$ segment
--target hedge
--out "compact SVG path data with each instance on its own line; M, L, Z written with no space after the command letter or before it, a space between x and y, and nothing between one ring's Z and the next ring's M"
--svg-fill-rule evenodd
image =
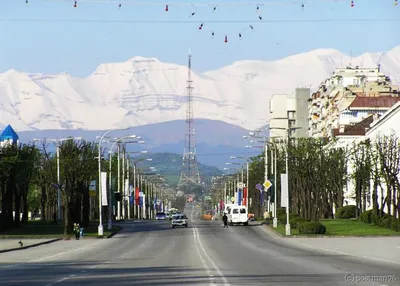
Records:
M300 224L298 229L300 234L325 234L326 232L326 227L322 224L318 222L304 222Z
M300 229L302 226L305 234L311 233L309 234L313 234L316 230L308 228L311 226L313 227L315 223L312 222L296 214L290 213L289 216L289 221L292 229L298 229L301 234ZM286 224L287 219L286 210L281 208L282 209L277 209L277 216L279 223L284 224ZM326 232L326 228L322 224L318 223L315 224L318 224L320 228L322 226L321 230L315 234L323 234ZM310 225L311 222L312 224Z
M382 217L381 217L375 213L380 213L380 210L376 210L376 212L373 210L369 210L364 212L360 215L360 220L365 223L369 224L373 224L383 228L387 228L396 231L400 231L400 220L393 217L390 217L388 214L384 213Z
M340 219L345 219L356 218L357 211L357 207L354 205L346 205L348 206L343 206L339 208L337 212L335 214L335 218Z

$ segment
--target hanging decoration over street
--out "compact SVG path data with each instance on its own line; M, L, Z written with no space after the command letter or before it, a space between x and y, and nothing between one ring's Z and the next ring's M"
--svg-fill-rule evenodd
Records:
M264 18L261 14L262 8L265 5L277 3L282 4L286 2L289 4L293 4L297 0L272 0L260 4L248 2L236 2L219 4L203 3L184 3L186 2L168 3L140 2L135 0L126 0L122 1L116 0L79 0L79 2L94 3L104 3L118 5L118 10L121 10L122 6L131 5L138 5L159 6L164 7L164 12L169 12L171 6L191 6L191 12L189 12L189 18L193 19L193 22L197 22L197 30L207 33L211 33L211 39L218 37L222 37L224 43L228 43L228 38L229 34L225 33L220 33L223 35L216 35L215 31L211 26L213 25L207 25L207 21L199 20L198 22L194 19L198 18L198 12L194 7L203 6L207 6L211 8L211 13L216 13L220 11L225 11L224 7L231 6L246 6L255 8L255 13L254 20L250 20L250 22L264 22ZM350 7L354 9L356 0L311 0L307 1L303 0L299 0L298 3L302 12L305 10L305 2L310 3L315 2L345 2L350 1ZM255 27L251 24L235 32L237 40L241 40L245 38L247 32L255 32ZM67 2L71 1L73 4L73 8L78 8L78 0L47 0L53 2ZM398 6L398 0L386 0L389 1L393 1L394 6ZM30 0L24 0L27 6ZM206 25L211 29L204 29Z

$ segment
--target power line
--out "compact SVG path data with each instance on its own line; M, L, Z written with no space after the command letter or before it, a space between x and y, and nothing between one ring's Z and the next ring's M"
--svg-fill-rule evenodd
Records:
M349 0L286 0L263 0L256 2L235 2L227 3L205 2L201 3L179 2L143 2L134 0L130 1L108 0L78 0L77 3L98 3L102 4L123 5L153 6L166 6L164 5L173 6L190 6L194 7L201 6L220 7L229 6L262 6L276 4L281 4L302 5L314 3L329 2L337 3L340 2L349 2ZM45 1L54 3L58 2L64 2L71 3L71 0L47 0Z
M189 20L120 20L82 19L56 19L22 18L0 18L0 22L31 22L29 23L38 22L57 22L80 23L140 23L155 24L159 23L168 24L191 23L199 23L199 21ZM360 18L358 19L351 18L347 19L286 19L268 20L264 20L258 21L253 19L251 20L212 20L208 21L206 20L200 21L206 23L257 23L261 24L274 23L320 23L327 22L325 23L342 22L399 22L400 18L378 18L374 19L368 18Z

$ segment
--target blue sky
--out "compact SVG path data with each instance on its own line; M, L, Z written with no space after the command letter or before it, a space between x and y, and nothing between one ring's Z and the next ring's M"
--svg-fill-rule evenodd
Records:
M24 0L1 0L0 21L0 73L13 68L20 71L51 73L68 72L76 76L88 76L100 63L124 61L134 56L155 57L163 61L186 64L188 48L192 50L194 70L201 72L222 67L235 61L249 59L272 60L317 48L333 48L349 54L357 55L366 52L386 51L400 44L400 34L398 30L400 18L400 4L394 7L393 0L355 0L355 8L350 8L350 0L290 0L262 0L234 6L222 6L226 4L236 4L241 2L235 1L184 1L176 0L169 4L169 12L164 12L164 4L153 5L164 2L146 1L147 5L134 4L133 0L87 2L78 0L78 8L73 8L73 1L30 0L27 6ZM264 3L260 8L260 14L266 22L259 22L255 3ZM214 13L213 6L191 6L187 3L192 4L207 3L219 5ZM197 30L203 20L205 29ZM247 27L251 24L255 27L253 32ZM122 9L118 9L118 2L123 2ZM224 43L224 35L228 36L228 43ZM399 21L385 21L381 19L396 19ZM238 39L238 32L242 33L242 40ZM196 12L196 16L188 17L192 12ZM367 21L356 21L356 19L370 19ZM301 9L301 3L305 3L305 8ZM349 21L339 21L340 19L353 20ZM211 37L212 30L216 36ZM213 23L207 21L223 21Z

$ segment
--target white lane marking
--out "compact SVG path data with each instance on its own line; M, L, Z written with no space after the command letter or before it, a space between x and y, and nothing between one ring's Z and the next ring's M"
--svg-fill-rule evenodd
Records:
M205 268L209 270L210 274L209 278L211 279L209 280L215 280L214 275L212 275L211 270L208 266L201 254L200 249L209 262L210 262L215 270L223 281L224 286L225 285L230 285L227 279L223 274L216 264L207 253L200 238L196 225L193 228L193 234L196 244L195 244L200 256L200 258ZM210 281L210 285L214 285L215 283L214 281Z
M99 242L83 247L76 249L71 250L69 251L61 252L57 254L43 257L38 259L30 260L25 262L13 264L5 266L0 267L0 269L4 269L13 267L18 266L24 265L30 263L38 262L52 258L60 256L66 254L72 253L78 251L84 250L104 242L105 241L99 241Z

